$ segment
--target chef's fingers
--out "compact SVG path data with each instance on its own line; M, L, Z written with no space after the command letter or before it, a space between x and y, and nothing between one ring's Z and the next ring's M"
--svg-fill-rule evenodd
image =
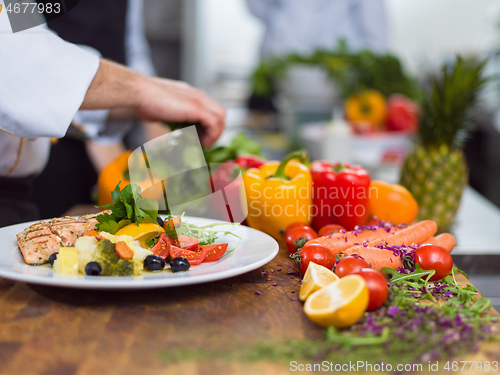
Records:
M182 82L163 79L150 79L139 92L141 97L139 101L138 112L143 119L152 120L159 120L171 122L176 122L201 123L201 132L200 137L203 145L208 146L212 145L222 133L225 127L225 111L223 107L200 90L192 87Z

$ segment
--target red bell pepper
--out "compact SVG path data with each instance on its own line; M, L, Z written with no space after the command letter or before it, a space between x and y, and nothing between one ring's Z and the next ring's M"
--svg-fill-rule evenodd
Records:
M333 164L323 161L312 162L311 171L313 182L313 213L312 225L317 232L324 226L330 224L338 224L343 226L347 230L353 230L356 225L364 225L368 219L369 211L369 198L370 176L366 170L359 166L340 163Z
M229 221L234 222L243 217L243 211L240 202L240 187L242 184L242 176L236 177L240 171L242 175L248 168L260 168L266 161L254 155L242 155L233 160L229 160L223 163L213 172L211 176L214 192L224 189L226 205L220 202L220 198L216 197L212 200L214 210L218 215L217 219L225 220L229 219Z

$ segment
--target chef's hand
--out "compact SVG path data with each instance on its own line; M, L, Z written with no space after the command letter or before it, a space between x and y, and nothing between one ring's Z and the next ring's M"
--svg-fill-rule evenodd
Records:
M140 91L139 95L140 101L136 111L141 119L154 121L159 120L183 123L192 123L200 122L202 127L200 134L201 140L204 145L212 145L221 135L225 127L225 111L222 106L199 90L183 82L165 79L148 77L148 79L141 82L139 89Z
M101 59L100 66L93 80L88 89L80 109L103 109L124 108L133 109L141 119L155 121L200 123L203 128L200 135L202 144L209 147L219 138L225 127L225 111L223 107L199 90L183 82L146 76L133 71L123 66Z

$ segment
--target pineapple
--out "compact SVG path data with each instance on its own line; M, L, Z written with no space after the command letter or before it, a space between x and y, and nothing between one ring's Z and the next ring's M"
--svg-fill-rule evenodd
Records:
M444 65L440 75L432 76L430 88L424 95L420 119L420 126L415 147L406 158L401 173L400 183L408 189L414 196L419 205L418 220L431 219L437 222L440 232L448 231L458 210L462 194L468 180L468 171L462 148L467 131L471 111L476 104L479 92L486 80L480 75L486 61L478 61L472 58L466 59L458 57L453 65Z

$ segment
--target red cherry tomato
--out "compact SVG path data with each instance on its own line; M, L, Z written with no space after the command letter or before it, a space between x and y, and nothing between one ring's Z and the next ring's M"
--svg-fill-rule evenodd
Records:
M304 275L310 262L312 261L317 264L321 265L329 269L332 269L335 262L335 258L330 250L326 247L320 244L313 243L311 244L307 244L301 248L298 254L300 254L300 262L296 261L298 267L300 272Z
M341 278L347 275L362 269L365 268L370 268L370 266L367 262L362 259L358 257L351 256L347 256L338 262L335 268L335 274Z
M205 260L204 258L204 262L213 262L219 260L225 253L227 249L228 245L227 243L225 244L221 244L201 245L197 247L196 252L201 252L206 251L207 254Z
M328 235L337 233L341 230L345 230L345 228L343 226L335 224L329 224L324 226L319 230L318 235L319 237L328 236Z
M291 224L284 230L283 234L283 238L287 238L286 237L290 231L296 228L308 228L314 230L311 226L305 223L300 222L296 222Z
M366 282L369 293L369 303L367 309L369 311L375 310L382 306L385 302L387 298L388 294L388 285L387 280L381 272L377 270L370 268L361 268L363 269L354 272L351 274L357 274L363 277Z
M183 249L190 250L194 251L198 246L200 240L193 238L182 235L178 235L176 239L172 239L172 245L182 248Z
M446 249L440 246L427 244L429 245L423 245L414 251L414 256L415 262L421 266L425 270L429 270L433 269L437 272L429 279L433 281L439 280L448 275L451 271L453 267L453 261L452 257Z
M294 242L304 237L308 240L314 239L318 237L317 233L313 229L306 227L297 227L288 232L285 238L285 242L289 253L292 254L297 251L297 246Z
M175 246L171 246L170 249L170 255L172 259L176 258L177 257L186 257L189 262L191 266L197 265L204 261L207 255L207 251L205 250L198 252L190 250L183 249Z
M170 252L171 243L171 239L165 234L167 233L162 233L159 238L155 245L150 249L154 254L159 256L165 259L169 256Z

